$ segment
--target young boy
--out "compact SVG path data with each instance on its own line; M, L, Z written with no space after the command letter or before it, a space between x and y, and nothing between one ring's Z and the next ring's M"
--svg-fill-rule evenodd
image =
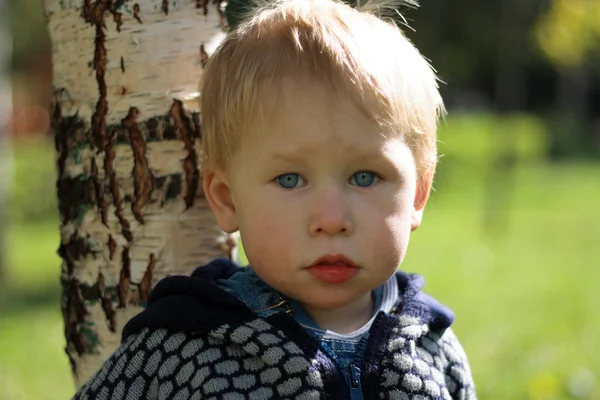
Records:
M123 344L74 398L83 399L476 399L467 359L451 328L453 313L420 291L423 278L396 271L406 252L410 234L420 225L436 165L436 124L443 107L431 67L394 24L332 0L280 0L258 8L240 27L231 32L209 62L203 76L201 105L204 153L203 176L204 193L222 230L232 233L239 230L250 265L242 269L227 260L216 260L189 276L168 277L156 285L147 309L128 323L123 332Z

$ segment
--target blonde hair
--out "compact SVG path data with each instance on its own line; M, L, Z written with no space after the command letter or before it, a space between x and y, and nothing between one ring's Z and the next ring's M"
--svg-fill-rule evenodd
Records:
M381 16L385 10L396 9L400 1L380 0L359 3L357 10L336 0L268 0L257 2L239 27L231 31L209 60L203 75L201 87L201 111L203 131L203 158L207 166L226 170L229 161L239 145L241 135L277 108L278 89L284 77L307 77L320 85L327 85L337 93L350 97L363 113L377 121L384 128L382 133L400 135L412 150L420 177L433 174L437 160L436 133L439 116L445 112L433 69L393 22L385 22Z

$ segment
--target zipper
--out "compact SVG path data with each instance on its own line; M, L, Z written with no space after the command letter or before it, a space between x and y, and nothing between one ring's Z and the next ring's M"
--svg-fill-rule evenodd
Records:
M347 374L348 385L350 392L350 400L363 400L363 396L360 377L361 372L359 368L353 364L348 365L348 376Z
M279 312L283 312L288 315L292 315L294 311L290 305L290 304L289 300L284 299L281 295L278 294L278 296L277 303L273 305L257 310L253 310L254 312L258 314L265 311L274 310L280 308L282 309L277 311Z

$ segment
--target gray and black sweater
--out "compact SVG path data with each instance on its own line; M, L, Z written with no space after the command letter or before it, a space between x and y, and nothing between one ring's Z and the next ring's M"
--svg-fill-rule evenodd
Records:
M152 291L147 308L128 323L123 330L122 344L103 366L75 395L73 399L231 399L407 399L422 400L477 399L466 355L450 327L454 317L447 309L420 291L424 281L421 277L398 272L399 301L390 313L379 312L371 326L362 361L350 366L351 370L343 374L317 340L310 336L289 314L284 301L266 318L261 317L234 296L217 286L217 280L227 278L240 270L238 266L226 260L216 260L206 266L199 268L190 276L174 276L163 279Z

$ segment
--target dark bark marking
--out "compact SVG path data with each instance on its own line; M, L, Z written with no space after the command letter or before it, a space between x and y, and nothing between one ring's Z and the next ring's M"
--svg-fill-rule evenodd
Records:
M127 88L124 86L121 87L120 95L123 96L127 94L128 92Z
M76 353L80 356L85 353L92 353L97 343L97 336L89 330L84 329L85 319L87 312L85 305L85 297L77 281L71 277L75 269L74 260L84 258L86 254L90 252L89 244L86 239L78 237L74 234L69 239L68 243L61 243L58 253L64 261L62 269L62 276L61 280L63 289L61 307L65 328L64 326L67 345L65 350L68 355L73 373L76 373L77 364L72 355Z
M141 281L139 285L139 299L142 304L143 305L147 304L151 287L153 272L155 268L156 264L156 258L154 253L150 253L149 262L147 268Z
M131 262L128 248L125 248L122 253L122 263L118 290L118 294L119 308L126 308L127 304L128 295L131 272L130 270Z
M65 178L57 180L57 194L59 198L59 213L62 224L65 224L74 219L82 217L84 212L89 209L95 198L95 191L93 179L87 179L80 176L75 178Z
M63 118L61 106L58 100L54 100L51 125L53 131L55 135L55 148L58 154L57 162L58 176L59 180L64 175L64 166L69 154L69 137L71 133L74 120L78 116Z
M122 15L120 12L114 11L117 9L116 8L113 8L111 11L112 16L113 14L113 20L116 24L116 26L117 32L121 32L121 27L123 23L122 20Z
M96 200L96 204L103 224L108 228L107 207L106 200L104 194L104 186L100 180L99 176L98 168L96 164L96 160L92 157L91 164L91 177L93 184Z
M140 11L140 7L138 3L135 3L133 7L133 17L139 22L137 23L143 24L143 23L140 16L139 15Z
M74 260L83 258L86 254L90 252L89 245L85 239L78 237L74 234L66 244L62 243L58 251L59 255L63 258L64 262L61 281L63 289L61 308L65 325L65 335L67 343L67 352L71 361L72 368L76 367L76 363L72 358L72 353L75 352L80 356L85 353L92 353L97 343L97 337L93 332L85 331L85 318L87 314L83 296L77 281L72 276L74 269Z
M144 225L142 209L149 200L153 187L153 176L150 170L146 156L147 145L136 121L136 118L139 112L138 108L132 107L129 111L127 117L122 120L122 124L127 130L129 134L130 145L133 151L134 161L134 168L133 172L134 182L134 190L135 200L132 205L132 210L137 221Z
M65 166L67 160L69 156L77 147L82 146L87 140L84 133L84 122L77 114L69 117L63 117L59 97L64 95L66 91L62 89L55 92L51 125L55 135L55 147L58 154L57 161L57 167L58 177L56 183L57 193L59 200L59 210L62 223L65 223L76 216L81 205L90 203L93 196L88 180L79 178L64 178Z
M205 50L204 45L204 43L201 43L200 48L200 59L202 67L203 68L205 67L207 63L209 58L208 54Z
M109 185L116 209L115 213L118 218L123 230L124 230L122 219L122 214L120 208L120 202L118 198L116 200L113 185L113 179L116 179L116 174L114 170L113 164L115 157L115 152L113 148L114 138L114 130L110 138L109 138L105 147L105 153L104 164L105 176L108 177ZM116 249L116 243L112 235L109 235L108 243L110 260L113 260ZM128 222L125 218L125 222L128 227ZM117 189L117 197L118 195L118 187Z
M95 49L94 53L93 66L96 72L96 79L100 96L96 105L95 111L92 117L91 125L92 135L92 142L95 147L102 149L104 146L104 140L106 124L106 116L108 111L107 94L107 86L105 81L105 77L107 62L107 53L105 45L106 36L104 32L104 15L106 11L110 11L112 1L108 0L96 0L92 5L91 0L84 0L83 17L86 22L95 26Z
M69 348L74 347L68 343L70 342L67 342L67 344L64 349L66 355L67 355L71 369L71 371L74 376L78 376L77 369L77 363L73 356L72 357L72 352Z
M180 174L173 174L168 177L168 182L165 194L165 200L173 200L177 198L181 194L182 188L182 180Z
M186 114L182 102L178 100L174 100L170 112L170 114L181 135L186 151L187 149L188 155L183 162L183 167L185 175L186 186L186 191L184 195L184 199L187 209L193 206L198 187L200 174L197 159L197 155L194 146L194 137L198 136L197 131L193 125L191 120Z
M117 125L111 126L112 130L113 128L116 133L116 136L115 145L129 145L129 135L127 131L123 126L121 122Z
M115 252L116 252L117 245L112 235L109 235L108 243L109 253L110 260L112 261L114 257Z
M128 242L133 241L133 236L131 232L129 222L123 214L122 205L122 201L120 197L120 193L118 180L116 172L114 168L114 161L116 157L116 153L114 149L114 145L116 137L116 130L111 130L110 136L109 136L104 149L105 154L104 163L104 168L108 183L115 207L115 214L121 226L121 232ZM111 248L109 241L110 258L112 261L116 248Z
M123 5L127 0L114 0L113 7L114 10L116 10L123 6Z
M124 59L121 55L120 60L120 66L123 74L124 72L125 74L125 66Z
M163 0L162 2L161 9L165 14L166 15L168 16L169 10L169 1L167 0Z
M93 202L95 197L94 194L95 191L92 180L79 177L74 178L65 178L57 180L57 194L60 200L59 203L59 210L61 222L65 224L71 220L78 217L80 212L83 212Z
M145 121L146 133L147 141L150 142L154 142L158 140L159 140L158 135L158 130L159 122L157 117L151 117L151 118Z
M65 289L66 305L63 311L63 314L65 322L65 334L67 338L67 343L72 344L75 350L79 356L90 351L93 347L90 342L80 330L80 326L85 323L85 317L87 313L82 296L77 284L74 280L70 280L66 285Z
M162 137L165 140L174 140L179 139L178 134L177 127L174 125L168 124L165 128Z
M69 276L73 274L74 270L74 260L85 258L88 254L92 253L89 243L86 238L79 237L77 234L73 234L69 239L68 244L63 244L59 247L58 254L66 261L67 267L67 271L66 271Z
M57 251L58 255L64 260L63 264L61 267L61 280L64 285L69 276L71 276L74 270L74 265L73 260L71 256L68 251L68 244L61 243ZM66 311L68 304L67 292L66 289L63 293L63 302L61 306L63 313Z
M106 292L103 273L99 273L98 282L97 281L98 296L101 300L101 305L106 317L110 332L116 332L116 323L115 318L116 312L112 303L110 296Z
M202 138L202 129L200 121L200 113L198 112L192 112L191 114L191 118L193 123L196 128L196 138L201 140Z
M161 176L159 177L155 177L154 185L156 189L162 189L164 186L167 179L167 177L165 176Z

